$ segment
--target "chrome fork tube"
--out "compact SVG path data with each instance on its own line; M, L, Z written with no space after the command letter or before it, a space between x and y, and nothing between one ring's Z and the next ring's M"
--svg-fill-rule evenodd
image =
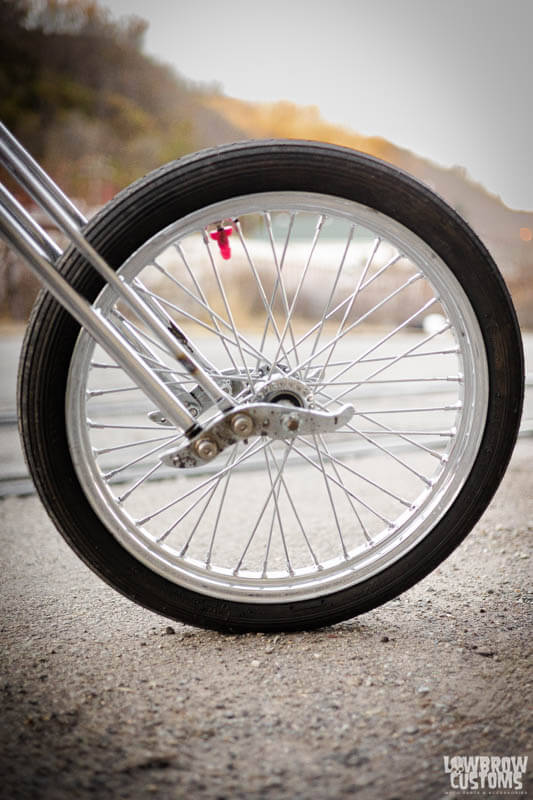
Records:
M82 215L4 126L0 122L0 161L19 183L67 236L76 248L154 334L180 364L198 383L222 410L230 410L234 405L234 401L203 368L204 360L186 348L175 334L175 327L169 317L168 322L140 297L123 277L117 274L87 241L81 230L86 221ZM19 252L54 295L113 357L146 392L169 420L186 430L194 426L198 429L193 417L112 326L77 293L57 271L55 263L61 252L58 247L3 186L0 198L3 217L0 229L8 242Z
M28 265L54 296L108 353L114 359L119 363L136 384L140 385L152 401L169 421L186 432L197 426L194 419L170 390L139 356L135 350L123 337L119 336L111 324L81 296L72 287L54 268L45 252L33 238L31 231L27 230L8 210L2 202L0 206L2 211L0 218L0 232L19 254L24 258Z
M32 184L26 181L31 176L32 180L44 188L50 197L53 197L78 227L85 225L87 221L83 215L47 174L4 125L0 121L0 161L26 191L39 203L31 188Z

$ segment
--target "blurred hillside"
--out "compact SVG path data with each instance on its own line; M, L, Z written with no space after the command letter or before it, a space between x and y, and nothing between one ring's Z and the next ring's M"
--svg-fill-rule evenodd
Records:
M101 202L149 169L200 147L235 138L239 133L228 121L202 102L202 92L168 67L149 58L141 52L147 23L133 16L113 20L108 11L91 0L0 0L0 117L67 192L92 204Z
M226 97L215 87L194 84L142 53L145 22L133 16L114 20L106 9L93 0L0 0L0 117L70 196L88 210L100 205L133 180L165 162L201 148L245 138L278 137L317 139L356 148L403 168L431 186L467 219L492 252L510 287L523 325L533 326L533 213L510 210L500 200L469 179L463 168L444 169L378 137L365 137L325 122L315 107L300 108L290 103L254 104ZM26 317L37 287L33 279L4 248L0 252L0 313L20 318Z
M443 168L379 137L365 137L322 120L317 107L299 107L287 102L268 104L255 104L215 94L205 99L209 106L251 137L281 137L315 139L353 148L382 159L408 172L427 184L463 216L484 242L501 270L511 291L523 326L533 327L533 212L514 210L507 207L498 196L490 193L481 185L471 180L463 167Z

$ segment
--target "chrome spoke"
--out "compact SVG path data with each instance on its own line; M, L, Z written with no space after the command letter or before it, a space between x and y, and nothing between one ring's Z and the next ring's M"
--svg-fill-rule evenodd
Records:
M336 507L332 496L330 483L324 467L321 450L318 446L316 436L312 436L321 471L324 479L324 483L335 522L339 537L339 538L345 560L348 559L348 551L347 551L337 513ZM337 485L341 486L346 491L344 484L340 481L336 481Z
M293 446L291 442L286 448L281 465L274 480L270 480L270 489L258 516L255 524L238 561L233 571L233 575L237 575L255 536L265 512L280 479L289 454Z
M267 229L272 250L274 265L276 272L276 277L269 306L271 312L279 289L281 294L284 311L287 319L289 318L289 305L282 276L282 273L289 243L293 229L295 219L295 215L291 214L287 233L281 258L278 264L272 229L272 222L270 214L265 215L267 222ZM261 339L260 350L263 350L270 324L270 314L266 320ZM293 349L296 350L296 345L292 328L288 331L293 342Z
M382 435L387 436L393 435L398 436L413 435L420 436L452 438L456 435L452 430L446 431L439 430L435 431L419 430L414 429L404 430L394 429L383 425L383 430L364 430L360 428L353 428L354 431L363 436L378 436ZM431 453L437 457L440 458L439 454L435 452Z
M190 512L196 508L200 501L207 495L207 499L197 519L197 520L179 554L181 558L185 555L211 501L214 497L224 476L220 474L213 486L206 489L194 503L170 526L157 541L163 541L179 524ZM237 451L233 450L226 461L226 468L231 467L235 460ZM226 476L226 486L232 471L228 469Z
M382 366L370 373L366 378L367 381L399 362L406 355L422 346L426 343L447 330L449 326L428 336L420 342L414 344L403 353L398 354L394 360ZM428 302L405 322L401 326L397 326L388 336L380 340L380 344L389 339L407 324L419 315L422 311L427 309L434 301L428 301ZM334 398L339 399L345 396L351 390L345 390ZM357 388L361 383L356 381L351 388ZM345 367L341 372L337 374L339 376L347 371ZM356 359L352 364L360 363ZM378 345L370 349L374 350Z
M182 495L178 498L168 503L149 514L137 520L138 524L143 525L174 506L178 503L195 493L214 481L227 472L230 467L226 467L212 476ZM258 443L254 442L246 448L246 449L230 468L233 468L247 459L266 446L262 441Z
M275 356L272 362L275 364L279 358L285 338L288 330L292 330L292 320L295 308L306 276L317 244L318 238L322 229L325 219L324 215L321 215L318 220L308 256L299 278L298 284L291 304L287 313L286 319L282 333L280 342ZM299 364L288 374L293 374L293 372L300 368L304 364ZM272 374L272 366L269 373Z
M133 494L133 492L141 486L153 476L162 466L162 462L158 462L146 472L138 479L126 490L117 496L117 502L122 503L129 497Z
M370 208L335 197L281 191L217 201L174 222L141 247L121 266L121 277L140 294L159 319L175 326L208 376L215 379L239 408L255 400L289 406L297 417L301 408L332 414L349 402L355 411L346 425L278 439L279 430L265 428L247 440L216 440L221 452L213 458L174 468L163 454L187 439L168 425L142 391L83 333L72 362L71 395L77 399L66 411L78 476L91 503L113 522L113 536L150 569L189 592L220 598L221 602L265 605L318 600L381 574L422 541L450 508L472 468L483 432L486 372L478 360L485 347L467 297L444 261L411 231ZM194 410L196 424L190 436L213 435L205 430L220 414L196 380L126 311L109 286L94 303L164 383ZM226 227L228 246L210 235Z
M131 386L127 387L118 387L114 388L98 389L90 390L86 392L86 397L88 401L96 397L102 397L108 395L113 395L137 391L140 391L138 386Z
M373 545L373 541L369 534L367 529L362 520L349 493L345 489L345 496L354 514L366 540L369 545ZM335 462L337 461L332 458L330 450L323 436L319 434L318 438L324 451L331 462L336 477L344 489L345 488L344 483Z
M395 264L404 257L402 254L397 254L391 259L380 269L370 278L365 281L361 283L360 291L362 291L383 275L389 268Z
M336 334L332 342L326 344L331 345L325 364L322 369L321 375L323 375L333 354L336 345L341 335L349 315L360 292L362 283L370 268L381 242L379 236L375 241L360 276L354 291L351 294L344 310L343 316L338 326ZM316 348L314 345L311 354L314 355ZM309 373L310 363L307 368L306 375Z
M430 479L387 448L374 440L359 428L352 425L351 424L350 429L378 450L382 452L392 459L397 463L414 475L427 486L431 485ZM442 456L432 451L431 454L438 458L439 461L442 461ZM427 452L431 452L426 448L421 448Z
M158 453L169 446L169 444L177 443L183 436L182 434L178 434L169 439L165 437L165 442L143 453L137 457L120 466L113 469L108 472L103 473L103 477L106 482L117 475L150 457Z
M301 533L315 566L318 568L320 567L319 562L306 533L305 528L298 513L294 502L287 486L284 478L281 476L281 485L284 489L285 493L297 522ZM268 451L277 469L279 469L275 455L271 447L265 449Z
M335 292L337 288L351 243L354 235L355 225L351 224L349 233L345 247L338 267L335 276L328 298L321 316L321 321L312 346L311 355L314 355L320 339ZM343 322L353 304L353 302L348 305ZM307 379L310 366L308 364L305 376ZM328 356L328 361L332 355L332 350ZM327 360L323 369L325 370L327 364ZM359 291L357 286L355 294Z
M166 298L153 292L147 292L153 299L158 301L163 306L167 307L188 320L193 322L203 329L211 333L216 333L220 338L221 342L237 347L239 346L237 342L222 333L217 333L216 329L204 322L200 319ZM237 365L230 351L227 348L226 351L234 369L238 371ZM231 330L231 326L224 321L225 325ZM244 347L248 347L247 342Z
M454 347L452 348L446 348L436 351L428 351L420 353L411 353L403 357L408 359L412 358L431 357L442 355L456 355L460 352L458 347ZM397 353L393 355L390 355L368 358L359 357L357 361L358 364L374 363L388 361L386 362L391 362L397 359ZM353 365L353 360L347 360L330 361L329 366L334 367ZM315 369L322 369L323 365L319 363L314 365Z
M361 413L362 418L380 428L380 430L366 431L354 426L352 422L347 423L346 428L355 434L359 434L366 439L372 435L394 435L419 450L428 454L441 461L443 460L442 453L433 450L409 437L416 435L427 435L436 437L453 438L455 435L453 431L422 432L415 430L409 430L405 431L392 428ZM331 402L335 402L339 405L341 405L339 401L335 400L322 391L318 393L323 396L328 400L328 404L320 406L322 410L327 410ZM380 446L376 443L369 439L371 443L380 450Z
M173 358L169 350L131 320L127 318L115 307L110 312L115 320L115 325L118 325L128 341L147 359L151 358L156 365L161 365L161 361L148 346L148 343L152 345L157 349L164 353L168 358Z
M131 425L119 424L99 423L87 417L87 427L89 428L102 430L106 429L113 430L140 430L161 431L160 426L150 425Z
M421 377L400 379L364 380L357 381L357 386L397 384L414 383L443 383L447 382L460 383L464 380L459 374L458 376L436 377ZM354 381L340 381L332 379L326 381L322 380L316 381L312 380L308 382L314 388L329 386L331 385L338 386L348 385L354 387ZM350 362L350 366L353 366L353 362Z
M323 353L370 317L377 310L381 308L400 293L422 277L419 273L412 277L367 312L358 318L327 344L322 346L313 356L307 358L299 364L299 369L305 366L317 356ZM424 310L435 302L434 298L430 303L426 304L412 316L413 319L420 315ZM403 323L399 328L403 328L408 323ZM293 374L295 370L292 370L289 375Z
M317 451L320 457L321 464L322 466L322 456L325 455L329 457L333 463L341 467L356 477L387 495L405 507L409 508L411 506L411 502L390 491L380 484L351 467L346 463L337 458L333 455L326 452L319 448L316 442L316 437L313 437Z
M392 521L388 519L367 503L359 496L349 490L339 481L334 477L330 475L308 456L294 444L293 449L308 463L323 474L325 478L329 479L333 483L338 486L353 499L358 502L375 516L387 525L387 526L392 527L393 525ZM302 440L306 445L310 446L306 440Z
M198 281L185 256L182 246L178 241L174 246L180 257L193 284L201 300L199 301L197 297L194 298L208 313L213 323L214 328L229 359L237 371L236 365L232 355L229 350L228 345L235 343L229 337L223 336L219 325L219 321L231 329L224 319L214 311L209 303ZM205 238L205 229L202 235Z
M233 363L233 359L227 348L228 345L237 346L236 342L222 332L220 325L233 332L230 324L219 314L202 298L198 297L160 265L156 263L154 265L160 272L189 297L198 303L202 309L206 311L211 317L213 324L212 326L161 295L155 295L159 302L180 314L203 329L217 336L220 340L230 360ZM238 332L239 339L244 351L254 357L262 357L261 353L247 338L243 336L242 332ZM201 293L201 290L198 283L195 283ZM233 364L237 372L238 368Z
M280 343L282 355L287 358L283 347L281 335L279 329L272 312L272 306L268 301L264 288L253 260L246 245L240 222L235 221L235 228L238 234L239 240L245 253L247 261L251 269L260 298L266 313L268 325L271 325L276 335L277 341Z
M220 522L221 517L227 492L229 487L229 483L233 474L231 470L228 470L225 475L224 484L213 528L211 535L206 558L206 567L210 566L216 536ZM235 448L233 455L233 460L234 462L237 451Z
M111 369L120 370L122 369L119 365L100 362L95 361L91 361L90 365L90 369Z
M285 533L278 503L278 499L281 489L283 480L282 475L282 468L278 470L278 476L275 484L272 478L272 474L268 457L268 452L269 448L265 448L263 452L264 456L271 489L271 495L273 503L273 518L277 520L286 563L289 574L294 574L288 551ZM269 542L271 539L271 535L273 530L273 526L271 523L269 535Z
M96 457L113 452L121 451L129 448L161 441L169 442L169 440L175 438L175 434L168 434L170 435L156 437L129 442L104 448L93 448L93 452Z
M234 340L239 352L243 366L247 376L250 387L253 387L253 383L249 368L244 355L232 312L229 303L220 275L218 268L211 249L207 231L204 230L204 241L206 249L213 272L223 303L234 336ZM237 371L237 366L232 359L233 366Z

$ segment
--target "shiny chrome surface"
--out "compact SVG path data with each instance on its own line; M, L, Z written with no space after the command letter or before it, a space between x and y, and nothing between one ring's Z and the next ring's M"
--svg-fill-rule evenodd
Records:
M350 421L354 413L354 407L347 404L331 412L326 412L273 403L250 403L233 409L205 425L202 431L181 447L163 454L160 460L165 464L179 468L191 468L211 460L241 439L264 436L274 440L290 440L298 436L327 434L341 428Z
M68 433L76 471L95 510L125 548L153 570L181 586L223 599L270 603L320 597L367 579L394 563L428 534L452 505L469 474L484 430L488 399L488 377L483 339L467 296L442 259L409 230L367 207L329 196L284 192L241 197L205 208L171 225L139 249L123 267L124 279L140 281L232 385L236 412L246 415L253 404L292 393L294 399L309 397L309 408L330 414L348 402L356 411L344 427L325 433L237 441L227 452L195 468L174 470L174 479L160 459L163 452L177 450L186 442L173 426L163 426L135 387L124 381L115 364L103 361L88 336L81 334L72 362L68 400ZM218 261L215 273L205 233L221 219L234 225L231 263ZM95 303L103 316L114 318L118 299L109 286ZM206 427L221 414L212 404L204 406L199 421ZM122 398L122 420L113 417L109 400ZM217 278L222 281L233 318L226 316ZM438 314L438 324L426 332L422 325L428 314ZM181 388L193 394L196 383L182 372ZM280 382L272 398L268 387Z
M189 373L194 374L197 381L213 401L223 409L232 408L232 399L205 370L205 362L190 342L180 342L179 330L169 327L169 318L160 308L144 301L140 294L119 276L115 272L86 240L81 229L86 222L85 218L5 127L0 122L0 161L24 189L67 237L88 262L107 282ZM193 416L131 345L115 332L114 327L93 312L89 304L73 290L57 271L57 261L62 253L48 235L29 215L3 185L0 197L0 232L6 240L26 261L28 265L63 305L119 363L131 377L142 385L146 392L171 421L186 431L195 423Z

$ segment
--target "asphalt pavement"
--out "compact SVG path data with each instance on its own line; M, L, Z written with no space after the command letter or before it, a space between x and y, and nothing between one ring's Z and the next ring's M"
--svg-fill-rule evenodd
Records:
M8 496L0 502L2 636L1 662L0 797L6 800L150 798L303 800L356 797L361 800L439 800L469 796L453 786L446 765L453 756L519 757L531 751L531 565L533 437L521 438L501 487L481 521L451 557L421 583L386 606L330 628L299 634L220 635L166 620L129 602L94 576L66 546L34 496ZM2 350L3 367L16 364L15 346ZM531 764L522 779L521 797L531 789ZM0 408L10 411L9 393L3 380ZM484 795L509 800L509 787Z

